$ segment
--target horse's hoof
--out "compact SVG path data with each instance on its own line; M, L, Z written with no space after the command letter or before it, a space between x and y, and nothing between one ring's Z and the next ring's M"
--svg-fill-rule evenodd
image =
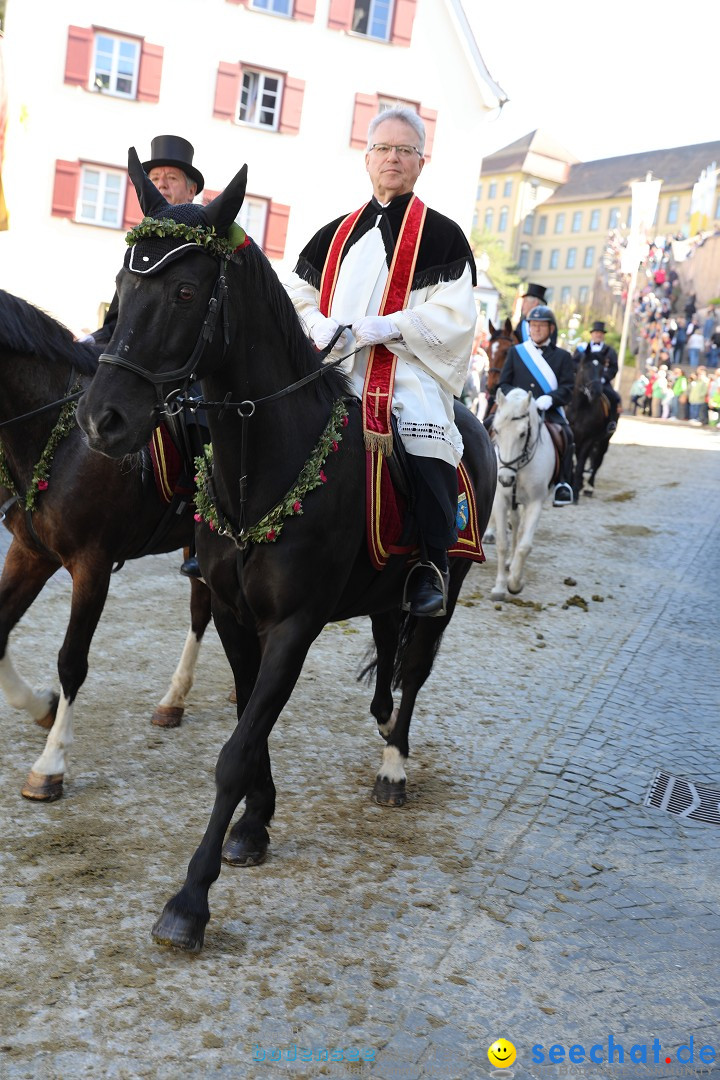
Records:
M55 721L59 699L58 693L53 693L48 705L48 711L43 717L34 719L36 724L46 730L51 729Z
M222 861L230 865L244 867L260 865L266 861L268 844L262 845L257 840L246 837L235 838L231 836L226 841L222 850Z
M151 723L156 726L167 728L175 728L180 727L184 713L184 708L158 705L151 719Z
M30 800L50 802L58 800L63 795L63 774L49 775L42 775L31 771L21 791L21 795Z
M508 583L507 589L508 593L512 595L518 595L522 590L524 586L522 585L515 589L511 588Z
M407 800L405 780L397 781L391 781L378 776L376 778L372 794L373 799L378 805L399 807L404 806Z
M501 601L506 598L506 594L504 589L498 590L492 589L490 595L492 600L497 601Z
M169 946L189 952L199 953L203 947L205 925L198 917L182 916L166 908L152 928L152 937L159 944Z

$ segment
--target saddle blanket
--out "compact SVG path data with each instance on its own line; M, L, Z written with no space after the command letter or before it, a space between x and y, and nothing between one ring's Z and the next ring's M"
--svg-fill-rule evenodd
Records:
M169 504L175 494L183 495L192 498L194 493L192 485L183 471L182 458L165 425L161 425L154 430L148 447L152 464L156 488L161 499Z
M404 498L394 488L385 456L381 451L368 451L366 455L366 514L368 547L371 560L376 570L382 570L391 555L417 552L417 543L401 543L403 532L406 506ZM449 557L464 557L480 563L485 561L478 524L475 494L469 477L462 461L458 467L458 510L457 514L458 536L456 543L448 552Z

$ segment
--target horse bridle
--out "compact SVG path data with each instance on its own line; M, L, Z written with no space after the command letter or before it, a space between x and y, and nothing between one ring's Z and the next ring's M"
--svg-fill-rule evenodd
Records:
M539 422L537 435L533 444L530 447L531 425L529 424L524 444L520 453L514 458L507 462L502 459L498 452L498 462L500 466L516 474L532 460L539 444L540 436L542 428ZM530 414L528 409L528 412L512 418L513 422L529 418Z

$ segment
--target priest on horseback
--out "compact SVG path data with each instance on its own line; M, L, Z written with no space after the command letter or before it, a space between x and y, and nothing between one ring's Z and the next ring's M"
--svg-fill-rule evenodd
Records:
M346 327L331 356L349 355L343 366L362 401L365 448L392 454L392 423L396 423L415 486L414 515L420 539L421 561L409 574L405 607L415 616L438 616L446 612L449 550L457 539L458 486L457 468L463 453L462 439L454 421L453 397L462 393L476 326L474 257L465 236L457 223L424 205L412 192L425 164L425 129L418 113L401 105L382 112L370 122L365 163L374 195L363 207L324 226L304 248L286 288L316 347L327 347L342 327Z
M554 343L557 333L556 317L548 306L538 304L528 313L529 338L509 349L500 377L499 387L506 395L514 386L532 392L538 409L543 412L546 420L562 428L563 440L559 477L554 493L554 506L572 505L574 498L572 479L574 441L563 407L571 401L575 379L572 355Z
M598 370L603 392L609 404L609 416L606 430L608 434L612 434L616 429L621 402L620 396L611 384L618 373L618 357L616 351L604 341L606 330L604 321L595 321L592 326L589 345L578 347L573 355L573 360L577 366L580 360L588 355L598 362Z

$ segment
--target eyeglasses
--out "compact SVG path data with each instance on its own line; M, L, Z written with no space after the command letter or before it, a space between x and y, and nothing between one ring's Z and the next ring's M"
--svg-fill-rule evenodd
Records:
M391 151L395 150L399 157L407 159L416 154L422 158L422 152L416 147L408 145L398 145L379 143L369 146L368 151L380 156L385 156L389 155Z

